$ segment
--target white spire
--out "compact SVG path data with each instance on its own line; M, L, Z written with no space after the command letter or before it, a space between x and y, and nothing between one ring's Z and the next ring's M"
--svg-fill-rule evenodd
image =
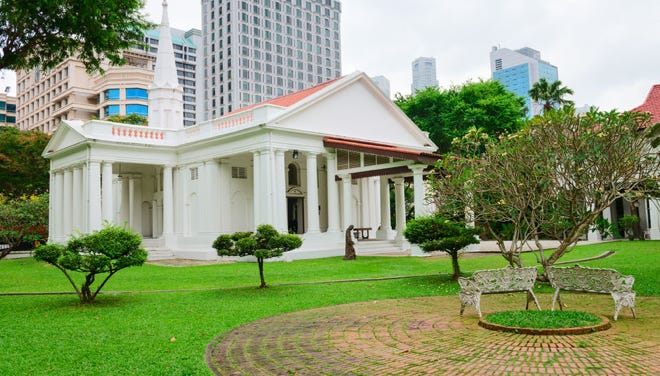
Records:
M158 29L159 35L159 41L154 74L154 83L150 86L149 97L149 109L148 122L150 127L154 127L170 129L179 129L183 128L183 91L178 82L178 78L170 29L169 24L167 6L167 1L163 0L163 12L161 24Z

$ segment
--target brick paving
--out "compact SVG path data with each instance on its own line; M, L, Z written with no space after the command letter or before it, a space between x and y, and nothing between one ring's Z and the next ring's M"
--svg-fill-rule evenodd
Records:
M243 325L216 338L207 348L206 361L216 375L530 375L660 375L660 342L657 332L660 322L657 298L638 298L638 319L633 319L629 311L623 312L610 330L585 335L539 336L491 331L478 326L476 313L468 308L465 317L458 316L459 304L457 296L448 296L365 302L320 308L274 316ZM602 314L611 319L613 304L609 296L586 294L572 296L572 303L582 311ZM524 307L524 294L483 296L482 303L484 314L495 311L520 309ZM542 307L548 307L551 297L540 295Z

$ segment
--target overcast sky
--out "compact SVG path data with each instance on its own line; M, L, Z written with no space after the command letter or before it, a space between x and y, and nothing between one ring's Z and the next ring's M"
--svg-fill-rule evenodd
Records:
M660 82L660 1L654 0L496 0L343 0L341 19L343 75L359 70L371 75L383 75L390 80L392 93L410 94L411 61L420 56L436 57L438 79L442 87L463 83L468 80L490 79L489 54L492 46L516 49L527 46L539 50L543 59L558 67L559 79L576 93L572 98L578 106L589 104L605 109L628 110L642 103L652 85ZM179 29L201 28L200 0L168 0L170 24ZM153 22L160 22L162 0L147 0L146 11Z

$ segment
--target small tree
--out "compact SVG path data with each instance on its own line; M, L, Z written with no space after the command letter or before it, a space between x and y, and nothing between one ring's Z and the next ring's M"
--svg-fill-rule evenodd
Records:
M261 283L259 287L263 288L267 287L264 276L263 268L264 260L266 259L280 256L285 252L298 248L302 245L302 241L299 236L292 234L281 234L271 225L263 224L258 226L255 233L245 232L237 232L231 235L220 235L214 242L212 247L216 249L219 256L252 256L256 257L258 263Z
M558 80L549 83L545 78L541 78L538 82L534 83L529 92L530 97L536 102L542 105L544 112L550 111L557 106L574 105L573 101L568 100L563 97L573 94L573 90L565 86L562 87L562 82Z
M64 246L57 244L51 244L43 245L37 248L34 255L35 259L49 263L62 271L73 287L82 303L91 303L109 279L120 270L128 267L141 265L147 260L147 253L141 246L142 239L138 234L114 225L106 225L104 229L73 238ZM79 289L70 272L84 273L86 275ZM94 292L92 286L99 274L106 274Z
M477 229L465 226L464 224L455 222L438 217L419 217L407 223L404 235L408 241L414 244L418 244L424 252L444 251L451 256L453 271L452 279L457 280L460 276L460 269L458 261L459 251L469 245L479 243L477 236L479 232Z
M10 253L18 248L21 244L28 243L45 242L48 235L48 195L44 194L37 196L22 197L9 199L0 194L0 243L9 245L8 248L0 250L0 259L4 258Z
M635 236L635 229L640 221L639 217L632 215L624 215L618 219L617 223L619 228L624 231L626 237L630 240L634 240Z

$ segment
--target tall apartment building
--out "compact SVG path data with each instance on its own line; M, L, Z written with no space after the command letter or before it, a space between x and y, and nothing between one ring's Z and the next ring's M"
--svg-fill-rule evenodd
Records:
M369 77L372 81L381 91L387 98L390 98L390 82L385 76L380 75L378 76Z
M148 116L148 89L153 80L153 73L159 37L157 30L145 31L145 49L135 49L123 52L128 64L121 66L106 67L106 74L89 76L81 62L71 57L52 69L43 72L40 68L17 72L17 96L18 100L17 127L21 129L38 129L51 134L63 119L89 120L95 117L101 119L114 115L123 115L136 114ZM197 91L196 78L200 77L201 67L197 65L197 46L201 41L201 31L193 29L187 31L171 29L178 79L184 91L184 113L183 124L187 126L197 123L197 108L201 108L201 95Z
M412 74L413 78L411 87L412 95L428 87L437 87L439 85L436 74L436 60L432 57L419 57L412 62Z
M204 111L206 120L218 117L239 108L304 89L341 76L340 27L341 3L337 0L202 0L202 27L204 58L205 107Z
M508 90L525 99L529 117L542 113L542 105L532 101L529 92L534 83L538 82L540 78L544 78L550 83L558 80L558 71L557 67L541 59L540 51L527 47L515 50L493 46L490 53L490 61L492 78L501 82Z
M17 107L16 109L17 98L13 96L10 96L5 93L0 93L0 126L16 126L16 115Z

